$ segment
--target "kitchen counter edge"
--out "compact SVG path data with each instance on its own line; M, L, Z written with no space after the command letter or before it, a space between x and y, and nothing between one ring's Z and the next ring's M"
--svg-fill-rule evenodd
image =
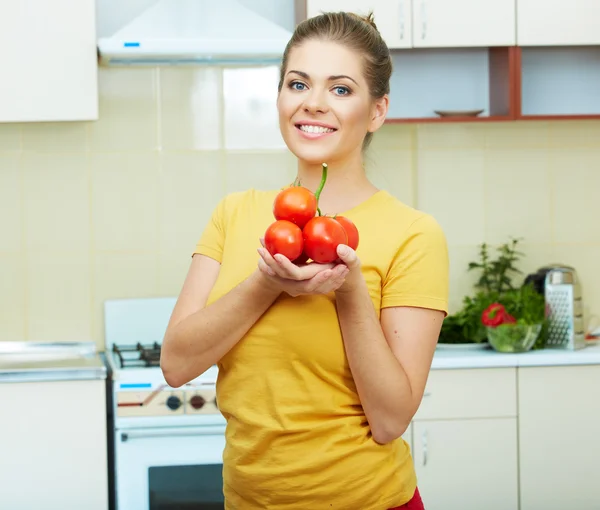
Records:
M545 349L513 354L497 352L490 348L480 350L454 349L450 350L440 349L436 350L432 364L432 370L449 369L494 368L513 368L536 367L591 365L600 365L600 344L595 344L576 351L557 349Z

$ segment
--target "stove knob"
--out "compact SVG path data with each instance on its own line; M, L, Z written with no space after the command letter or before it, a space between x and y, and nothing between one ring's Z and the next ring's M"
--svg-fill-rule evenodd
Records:
M166 404L168 408L172 410L176 410L180 407L181 407L182 403L180 398L176 396L171 396L167 398Z
M206 401L203 397L199 395L194 395L190 400L190 404L193 408L197 410L202 408L206 402Z

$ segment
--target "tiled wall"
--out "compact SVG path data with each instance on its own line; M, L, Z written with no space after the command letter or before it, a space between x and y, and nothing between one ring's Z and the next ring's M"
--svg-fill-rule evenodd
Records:
M101 70L101 119L95 123L0 124L0 340L94 340L103 346L102 303L107 298L174 295L179 291L194 246L213 207L224 193L253 186L260 188L280 187L293 179L295 163L280 140L274 103L277 70L227 70L223 75L216 69ZM600 313L600 121L437 125L386 125L376 136L366 164L373 181L406 202L434 214L444 227L450 244L452 308L456 309L465 293L470 292L473 275L466 274L467 263L477 256L477 245L484 240L497 245L514 236L525 237L523 271L528 272L547 262L574 264L583 279L587 315Z

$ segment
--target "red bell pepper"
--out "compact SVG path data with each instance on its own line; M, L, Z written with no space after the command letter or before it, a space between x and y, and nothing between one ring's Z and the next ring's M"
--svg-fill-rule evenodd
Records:
M492 303L483 311L481 320L482 320L483 325L491 327L496 327L503 324L512 324L516 323L516 319L508 313L503 305L499 303Z

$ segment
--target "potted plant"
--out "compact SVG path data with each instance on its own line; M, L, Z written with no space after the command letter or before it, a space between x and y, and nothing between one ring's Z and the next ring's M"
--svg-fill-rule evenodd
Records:
M545 342L544 326L545 322L545 304L543 295L539 294L531 284L514 285L514 277L523 273L515 266L523 254L517 250L519 239L513 239L508 243L503 244L497 248L497 257L493 257L486 242L480 245L479 260L469 263L468 271L481 271L475 286L476 291L473 296L465 296L462 309L445 319L439 339L440 344L489 344L497 350L504 352L518 352L532 348L542 348Z

